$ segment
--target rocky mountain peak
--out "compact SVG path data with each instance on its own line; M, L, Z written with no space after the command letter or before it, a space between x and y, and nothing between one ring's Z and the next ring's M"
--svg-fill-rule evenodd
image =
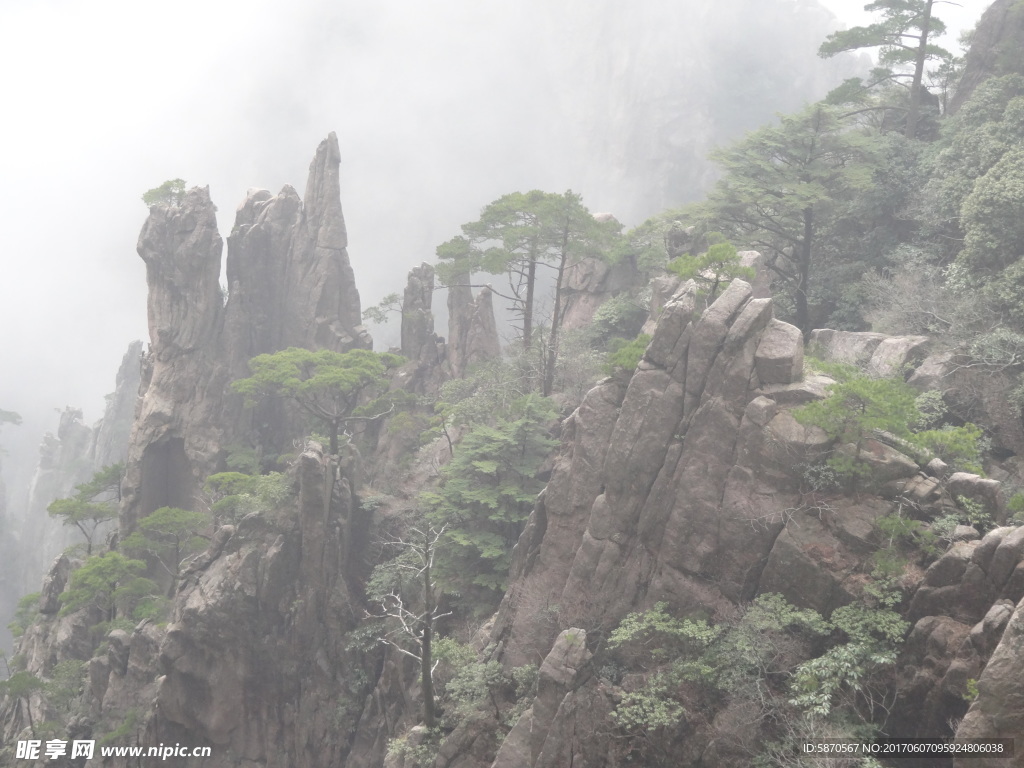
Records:
M230 391L230 382L247 375L249 358L293 346L343 351L372 347L372 340L361 324L360 299L347 251L347 234L340 199L340 152L333 132L319 146L311 164L304 200L288 185L276 196L265 190L250 190L239 207L228 243L226 301L220 282L222 240L217 230L216 211L207 189L192 188L179 205L154 204L140 236L138 251L147 266L151 344L146 360L141 407L132 433L121 522L130 528L136 519L162 506L191 507L195 485L216 468L226 445L251 439L243 426L241 398ZM277 413L259 413L250 421L280 435L288 434Z

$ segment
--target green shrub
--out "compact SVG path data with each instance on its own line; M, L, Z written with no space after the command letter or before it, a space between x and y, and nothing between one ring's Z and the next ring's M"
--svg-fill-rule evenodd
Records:
M605 374L612 375L619 372L633 373L643 356L652 338L650 335L641 333L634 340L627 342L621 339L614 339L610 345L604 366Z
M40 591L26 595L19 599L13 620L7 625L13 637L17 638L22 636L35 617L38 613L38 605L41 595Z
M160 185L147 191L142 195L142 199L146 206L150 207L156 204L162 204L178 206L184 198L186 183L183 179L175 178L164 182Z

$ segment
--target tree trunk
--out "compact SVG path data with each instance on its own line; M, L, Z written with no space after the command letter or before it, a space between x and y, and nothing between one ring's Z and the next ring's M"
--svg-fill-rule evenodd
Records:
M82 523L76 521L75 524L79 529L85 538L87 543L87 557L91 556L92 543L92 536L86 529ZM94 530L95 533L95 527Z
M803 210L804 233L800 246L798 270L798 279L796 295L796 315L797 323L805 339L810 335L811 327L809 315L808 298L809 276L813 237L813 208L809 207Z
M340 422L336 421L329 421L329 428L330 433L329 438L329 450L331 455L334 456L338 455L339 445Z
M531 249L528 259L527 282L527 290L524 310L523 325L523 349L528 351L531 347L532 341L532 322L537 263L537 246L535 242L531 247Z
M933 0L926 0L920 28L921 33L916 54L914 77L911 86L910 101L905 134L908 139L916 138L917 125L922 99L922 84L927 54L927 49L930 27Z
M429 532L424 535L425 539L426 564L423 570L424 610L423 629L420 659L421 665L421 684L423 695L423 717L425 727L429 730L436 728L434 697L434 693L432 681L432 649L433 615L435 608L433 590L431 582L431 561Z
M568 247L569 225L567 220L563 232L563 239L557 275L551 326L548 343L547 358L545 367L542 394L546 397L550 395L553 388L557 358L557 351L558 337L561 320L561 302L563 277L568 256Z

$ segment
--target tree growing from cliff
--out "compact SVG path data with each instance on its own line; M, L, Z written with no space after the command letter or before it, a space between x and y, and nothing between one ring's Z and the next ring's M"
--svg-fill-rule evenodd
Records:
M142 196L142 200L147 206L151 206L160 203L171 205L179 205L184 198L186 183L184 179L176 178L164 182L160 185L145 192Z
M439 571L445 583L465 597L475 596L491 609L504 588L513 547L544 483L537 477L540 466L557 442L548 435L556 412L553 402L533 394L513 402L509 411L493 425L478 424L462 438L452 459L441 471L442 479L439 489L422 497L429 507L428 518L436 527L446 529L445 546L439 561Z
M835 453L828 464L853 485L859 480L867 479L871 469L862 459L865 441L878 429L905 439L910 436L909 425L920 417L915 402L915 393L901 380L890 378L871 378L851 366L834 365L825 367L827 373L838 380L830 389L828 398L802 406L793 413L800 423L821 428L832 438L843 444L853 444L853 454Z
M75 525L85 538L87 555L91 555L97 529L104 523L116 518L120 499L120 485L123 474L123 464L114 464L99 469L88 482L76 486L74 496L56 500L48 506L48 515L62 519L63 525Z
M125 552L136 555L152 555L171 578L168 596L173 596L180 578L182 566L188 557L205 548L208 539L200 534L210 523L209 518L203 513L172 507L161 507L138 521L137 528L122 542L121 547Z
M667 269L684 280L694 280L699 287L705 303L708 307L717 298L719 290L735 278L754 279L755 269L741 265L737 248L720 233L712 232L705 236L709 246L706 252L699 255L683 254L669 262Z
M473 273L507 274L510 293L494 292L510 301L520 323L518 328L523 348L529 351L536 342L535 330L540 324L538 314L541 286L540 269L554 270L554 297L543 345L542 392L546 397L552 390L563 311L563 283L566 270L576 261L588 255L597 256L610 252L622 226L613 219L597 220L582 203L581 196L568 191L561 195L534 190L529 192L507 194L484 208L479 220L462 225L463 234L437 247L438 273L444 285L452 285L468 279Z
M80 568L72 573L67 587L60 597L62 604L61 615L66 615L80 609L92 606L102 612L105 622L113 621L120 615L131 615L131 610L139 600L156 592L158 587L153 581L143 576L146 571L146 564L140 560L128 558L118 552L110 552L88 558Z
M848 451L835 451L827 464L854 488L860 482L870 478L870 467L864 459L865 442L881 431L903 440L907 449L929 451L964 468L976 469L979 458L977 443L982 433L974 425L919 431L914 428L923 421L915 392L900 378L873 378L852 366L840 365L823 365L824 372L836 379L827 398L804 405L793 413L801 424L820 427L832 438L845 445L852 445L852 454Z
M845 83L844 91L849 92L873 87L885 83L904 83L909 79L909 97L905 133L908 138L915 139L924 91L923 83L927 61L937 59L948 62L954 57L948 52L931 41L945 32L945 24L933 14L933 7L945 0L876 0L864 6L866 11L880 12L880 19L871 24L832 33L820 47L819 55L825 58L847 51L878 48L878 67L872 73L870 82L865 86L859 79Z
M205 501L214 520L214 526L219 525L223 521L233 522L250 513L271 511L287 501L293 494L292 484L284 473L272 472L265 474L247 474L235 471L211 474L204 483Z
M390 293L383 297L379 303L363 310L363 319L370 322L380 325L387 323L390 315L395 314L401 317L404 311L402 297L397 293Z
M790 289L795 304L796 324L806 336L812 328L809 301L816 266L821 260L828 231L841 216L843 202L870 184L875 166L876 145L867 137L844 126L834 108L819 103L795 115L782 116L779 123L759 129L734 146L712 155L725 173L703 204L693 207L689 215L722 232L733 242L742 243L761 251L766 258L766 266L779 276Z
M434 572L435 560L445 533L444 529L410 527L406 536L396 538L390 543L399 549L399 554L390 565L399 572L412 573L416 589L416 604L407 599L400 587L392 589L377 599L381 610L370 617L386 620L388 625L379 636L379 641L392 647L401 654L415 659L421 670L421 688L424 724L429 731L438 726L433 676L436 665L433 649L436 622L451 614L439 608L439 592Z
M19 709L23 708L29 725L29 729L34 739L37 735L36 727L31 710L31 696L43 689L44 683L40 678L24 669L12 669L5 654L1 654L6 670L6 679L0 682L0 699L8 696L15 700Z
M403 359L396 355L359 349L341 353L325 350L314 351L294 347L274 353L260 355L249 360L252 377L235 381L231 388L245 396L250 405L261 399L275 397L290 401L321 424L328 432L331 454L338 454L340 434L349 423L376 421L394 410L394 401L386 391L386 375L388 370L402 363Z

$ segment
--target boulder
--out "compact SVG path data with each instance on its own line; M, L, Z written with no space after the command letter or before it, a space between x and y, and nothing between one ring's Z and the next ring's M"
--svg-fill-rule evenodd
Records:
M975 474L964 472L957 472L949 477L946 486L946 490L953 499L963 498L981 505L983 511L999 524L1004 523L1006 518L1005 502L999 481L987 478L982 478Z
M826 361L854 365L862 368L874 377L889 377L902 375L906 368L924 357L929 341L927 336L907 336L891 337L880 333L839 331L828 329L818 329L811 332L808 344L811 354Z
M829 389L835 382L832 378L818 374L806 375L802 380L789 384L773 384L760 387L759 393L776 401L779 405L796 406L827 398Z
M762 385L786 385L801 380L803 372L803 338L798 328L773 318L762 335L755 353L755 366L758 377Z
M866 367L869 374L878 377L904 377L907 368L922 360L929 344L929 338L924 336L901 336L884 338L875 349L868 362Z
M951 538L953 542L968 541L973 541L980 540L980 534L973 526L965 525L957 525L952 534Z
M918 472L918 466L916 462L896 449L877 440L868 438L862 441L859 452L856 445L849 443L838 447L836 452L867 468L866 477L867 483L873 487L880 487L888 482L915 476Z
M1002 599L994 603L986 614L983 620L973 627L969 636L970 641L979 655L987 658L996 648L1006 626L1014 612L1014 604L1011 600Z
M865 367L878 347L888 336L879 333L838 331L830 329L816 329L811 332L808 342L808 353L827 362L833 362Z

